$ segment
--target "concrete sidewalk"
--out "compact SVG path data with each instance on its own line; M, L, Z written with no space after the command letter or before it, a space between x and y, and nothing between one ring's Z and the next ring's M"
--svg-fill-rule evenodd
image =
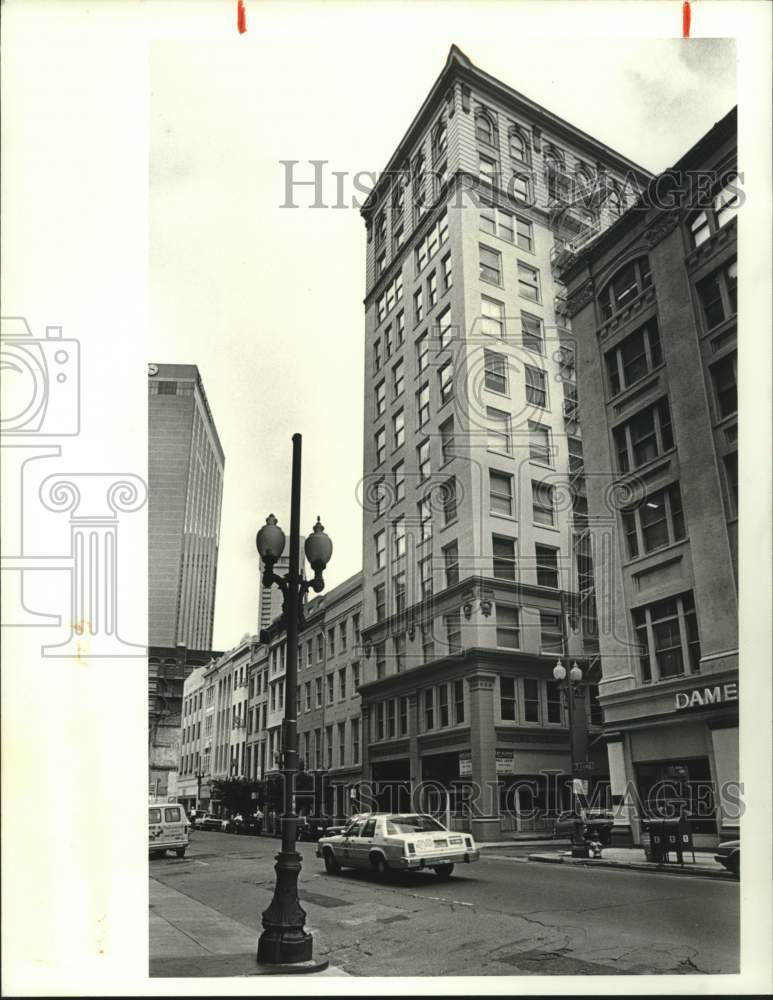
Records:
M149 977L227 977L271 974L258 966L255 957L259 929L249 927L151 878L150 883L150 950ZM343 970L331 966L327 970L313 975L334 976L347 976Z
M604 847L601 859L583 858L573 858L568 850L551 853L536 853L528 855L530 861L549 863L561 863L591 867L622 868L662 873L710 877L733 881L734 878L722 865L715 861L713 853L696 851L694 863L692 853L686 854L684 864L672 863L660 864L647 860L644 848L618 848Z

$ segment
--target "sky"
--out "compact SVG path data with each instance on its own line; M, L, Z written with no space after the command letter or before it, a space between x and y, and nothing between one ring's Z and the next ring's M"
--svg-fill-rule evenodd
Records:
M213 649L228 649L256 628L258 573L254 534L272 511L288 529L292 433L303 433L302 531L307 534L319 514L335 547L326 580L330 588L361 567L361 515L356 492L362 469L364 226L357 208L312 208L309 189L296 188L295 208L285 208L286 160L297 160L295 179L312 179L311 160L327 160L325 198L330 207L336 200L332 171L345 171L347 199L355 192L348 178L358 171L382 171L445 62L451 43L457 44L476 65L655 173L672 164L736 103L734 42L721 39L629 39L550 35L552 3L432 4L372 3L359 5L247 3L248 33L228 41L157 42L151 49L150 150L150 361L198 364L226 457Z

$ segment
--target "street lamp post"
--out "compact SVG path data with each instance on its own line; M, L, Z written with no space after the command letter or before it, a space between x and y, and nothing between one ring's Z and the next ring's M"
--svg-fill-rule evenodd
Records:
M313 530L304 543L305 555L314 571L313 580L300 579L300 542L301 434L293 434L289 569L285 577L273 573L273 567L284 552L286 538L272 513L257 535L256 546L264 565L263 586L278 585L283 595L283 617L287 646L285 686L285 717L283 723L283 805L281 850L276 857L276 883L272 902L262 915L263 931L258 941L257 962L278 973L315 972L327 968L328 961L313 961L313 937L305 928L306 914L298 900L298 880L301 869L301 856L296 850L297 818L294 811L294 782L298 764L297 708L297 645L302 596L311 588L318 593L324 589L323 573L332 553L332 544L318 518Z
M570 736L571 761L572 799L573 812L579 817L574 824L572 838L572 857L589 857L589 851L583 835L584 829L584 822L578 806L575 783L578 778L577 748L579 741L576 726L576 711L575 700L584 696L583 672L575 661L568 673L559 659L553 670L553 675L560 688L568 716Z

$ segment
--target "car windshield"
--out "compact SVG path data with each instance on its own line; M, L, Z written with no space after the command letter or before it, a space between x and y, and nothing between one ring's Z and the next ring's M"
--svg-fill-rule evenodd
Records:
M409 815L407 816L390 816L388 822L388 831L398 833L434 832L438 831L447 832L444 827L430 816L422 815Z

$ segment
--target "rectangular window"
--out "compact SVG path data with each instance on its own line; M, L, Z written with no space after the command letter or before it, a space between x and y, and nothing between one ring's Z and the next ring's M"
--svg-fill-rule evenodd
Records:
M386 647L385 642L382 641L375 644L376 678L380 679L385 676L386 668Z
M516 581L516 561L515 540L511 538L493 535L492 539L493 557L493 574L495 578Z
M384 461L386 454L386 432L384 428L380 428L375 435L375 450L376 464L379 465Z
M616 347L605 354L605 359L610 390L613 396L638 381L662 363L662 352L657 323L652 320L628 336Z
M359 763L360 757L360 734L359 719L351 719L351 726L352 748L352 760L354 764Z
M344 621L339 624L339 637L340 647L342 652L346 650L347 646L347 623L348 622Z
M550 611L540 611L539 615L540 631L540 648L543 653L560 653L563 647L563 635L561 631L561 615Z
M454 541L443 547L442 551L443 553L446 583L446 587L452 587L459 583L459 565L458 542Z
M693 596L691 591L632 611L634 627L640 647L640 661L644 681L666 679L699 669L700 649Z
M448 360L438 371L441 401L441 405L445 404L453 397L454 377L454 369L452 360Z
M331 627L328 631L328 639L329 655L334 657L335 653L335 629Z
M433 271L428 277L427 282L427 294L428 310L433 309L437 303L438 297L437 276L437 272Z
M399 614L405 610L406 596L406 576L405 572L400 572L393 577L393 587L395 606L395 612Z
M457 515L457 503L456 482L455 477L451 477L443 483L442 494L442 503L444 519L444 525L448 525L456 519Z
M500 696L500 716L503 721L516 721L516 705L515 682L515 678L504 677L500 676L499 680Z
M692 246L696 248L708 240L711 234L709 222L706 212L701 211L693 216L689 224Z
M505 338L505 317L504 304L498 301L485 296L481 296L481 330L483 334L501 339Z
M540 302L540 292L539 271L518 260L518 294L534 302Z
M424 726L425 730L430 730L434 728L434 689L425 689L423 698L424 706Z
M734 187L737 182L737 178L732 178L717 194L714 199L714 210L716 214L717 227L721 228L735 218L739 205L739 199L737 189Z
M559 584L558 559L558 550L557 548L536 544L535 548L537 579L537 585L554 588L558 588Z
M464 723L465 719L464 690L464 681L458 680L453 683L454 703L454 714L455 724L459 725Z
M488 446L489 450L511 454L512 450L512 445L509 413L490 407L486 407Z
M405 522L405 516L400 516L393 521L393 561L405 555L406 547Z
M418 421L419 428L423 426L429 421L430 415L430 388L428 383L424 383L420 388L416 394Z
M738 461L737 452L734 451L724 456L723 460L724 464L728 488L733 501L734 514L738 512Z
M395 450L403 445L405 438L405 419L404 412L402 409L393 415L393 437L394 443L393 450Z
M528 420L529 440L529 449L530 459L541 464L550 465L551 446L550 441L550 428L536 421Z
M547 408L547 399L546 376L544 371L525 364L524 368L525 378L525 391L527 401L533 405L543 408Z
M322 678L319 677L315 679L315 707L319 709L322 705Z
M438 705L439 727L447 727L450 723L450 716L448 696L448 689L446 684L442 684L437 688L438 696Z
M440 427L441 447L441 463L444 465L454 458L454 422L453 417L449 417Z
M685 530L680 491L678 484L674 484L666 489L649 494L640 506L622 511L622 520L626 539L629 558L636 558L640 552L647 553L685 537Z
M429 495L420 499L417 504L419 523L420 542L424 542L430 539L432 535L432 514L431 499Z
M402 461L395 465L393 470L394 484L394 502L398 503L404 500L405 494L405 463Z
M385 738L385 706L383 702L376 704L376 737L379 742Z
M428 343L428 339L426 333L420 336L416 342L416 353L417 371L420 373L425 370L429 362Z
M374 535L374 544L376 565L376 569L382 569L386 564L386 535L385 530L382 529Z
M551 724L563 724L562 698L561 691L558 685L555 681L546 681L547 722Z
M360 683L360 665L357 661L351 664L352 680L352 689L354 693L359 689Z
M711 372L717 408L720 418L724 418L737 412L737 352L733 352L711 366Z
M442 264L442 274L443 286L446 291L451 288L453 283L452 270L452 261L451 254L447 254L443 259Z
M396 708L394 699L390 699L387 703L387 738L393 739L396 734Z
M530 182L528 176L520 174L514 174L511 180L511 187L514 197L519 200L526 202L530 202Z
M706 330L711 329L737 313L737 260L719 269L697 283L696 288L703 312Z
M419 288L414 295L414 321L416 325L420 324L422 321L424 316L423 293L423 289Z
M496 646L504 648L519 649L519 609L513 606L496 604Z
M403 344L405 333L405 313L402 311L396 315L396 344L398 348Z
M421 593L422 599L426 599L432 596L433 590L432 565L432 557L429 556L419 561L419 565L421 589Z
M533 521L535 524L554 525L555 521L555 517L553 491L553 486L542 482L532 481L532 495Z
M376 621L379 622L384 620L386 616L385 587L384 583L374 587L374 599L376 614Z
M304 688L304 703L306 711L310 711L312 706L311 703L311 681L305 683Z
M340 722L337 727L338 735L338 766L342 768L345 764L345 750L346 746L345 733L345 722Z
M513 479L512 475L489 469L490 499L490 508L492 513L497 513L509 516L514 516L513 495Z
M399 698L399 735L403 736L408 733L408 698L403 696Z
M451 342L453 332L451 322L451 310L449 306L438 316L437 323L438 349L443 350L448 347Z
M614 434L619 472L627 472L643 465L674 447L669 407L666 398L636 414L624 424L614 429Z
M531 723L538 723L540 719L539 692L539 683L536 679L530 678L525 678L523 682L524 696L524 721Z
M417 465L420 483L429 478L431 471L431 464L430 441L427 439L420 443L417 449Z
M507 359L505 355L485 349L484 354L484 362L485 384L486 389L505 395L509 395L508 383Z
M461 624L459 611L446 615L444 619L446 631L446 638L449 652L455 652L461 650Z
M346 696L346 667L339 669L338 673L339 689L339 700L345 700Z
M393 366L393 397L396 398L402 394L404 387L404 364L402 359Z
M516 240L518 247L530 252L533 250L533 228L531 222L516 216L515 218Z
M479 177L494 186L497 181L498 165L496 160L480 155L479 158Z
M447 242L448 234L448 226L447 215L444 213L418 244L415 253L417 273L421 271L434 257L440 248Z
M502 286L502 269L501 254L497 251L480 244L479 248L480 256L480 279Z
M522 343L525 348L541 354L545 354L545 348L543 324L541 319L525 312L521 312Z

